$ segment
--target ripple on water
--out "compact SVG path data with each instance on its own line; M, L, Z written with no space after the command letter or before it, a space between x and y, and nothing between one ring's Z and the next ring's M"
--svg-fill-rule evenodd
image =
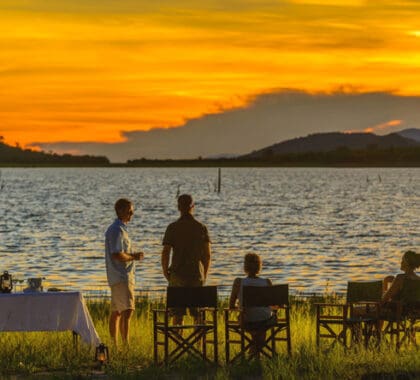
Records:
M93 286L107 286L103 253L103 236L105 230L115 217L112 206L118 196L126 196L135 200L137 211L129 229L135 245L146 252L146 259L139 267L136 277L139 285L150 287L167 285L160 268L161 242L166 226L177 218L175 195L179 185L182 192L192 192L196 201L196 217L208 225L213 244L212 267L209 274L209 283L230 285L234 277L243 275L243 255L248 252L258 252L263 258L263 274L271 277L276 282L291 282L291 289L303 289L307 291L344 290L348 279L353 278L364 280L398 272L401 251L408 248L417 249L420 242L419 200L420 196L420 169L291 169L287 168L259 169L222 169L222 194L214 193L213 185L217 175L216 169L11 169L5 168L1 173L8 186L0 195L0 215L9 215L0 222L1 270L7 269L23 278L43 273L54 286L85 288ZM376 180L380 172L382 183ZM11 209L15 210L12 216L7 211Z

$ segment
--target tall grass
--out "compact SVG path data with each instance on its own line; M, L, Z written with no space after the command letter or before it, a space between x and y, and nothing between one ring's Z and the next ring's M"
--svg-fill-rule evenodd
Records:
M111 344L108 331L109 301L89 301L88 306L97 330L102 340L110 347L110 362L102 369L106 373L98 372L93 361L94 351L82 343L77 351L73 348L71 332L55 333L0 333L0 379L21 377L26 378L84 378L147 379L266 379L410 379L420 378L420 351L413 346L403 348L397 353L395 347L384 342L378 347L373 346L367 349L357 345L348 350L338 345L331 349L324 342L318 351L315 342L315 316L313 304L314 299L303 300L299 299L292 300L291 313L292 355L288 357L285 347L280 346L279 355L273 359L246 360L227 367L224 363L224 324L221 312L218 317L220 366L214 367L192 358L184 358L169 369L153 366L153 339L152 310L163 306L162 302L143 299L138 302L131 324L131 343L129 349L115 349ZM226 301L221 301L220 308L226 307Z

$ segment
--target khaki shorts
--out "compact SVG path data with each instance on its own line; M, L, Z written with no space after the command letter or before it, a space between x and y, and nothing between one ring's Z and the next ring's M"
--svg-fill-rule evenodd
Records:
M111 286L111 313L116 311L120 313L125 310L134 310L135 308L134 288L134 284L130 284L126 282L121 282Z

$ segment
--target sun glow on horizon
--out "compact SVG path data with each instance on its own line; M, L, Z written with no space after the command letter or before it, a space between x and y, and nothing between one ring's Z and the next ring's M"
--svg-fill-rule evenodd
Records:
M190 1L180 1L175 7L166 1L159 6L143 1L89 2L64 0L56 3L37 0L6 1L0 5L0 133L8 144L18 142L24 146L39 142L73 141L80 142L88 141L115 142L124 141L124 132L181 126L187 119L246 105L258 94L273 91L279 88L293 88L311 92L332 92L339 87L364 91L384 91L407 95L419 95L420 44L418 26L420 5L413 4L410 13L402 6L388 6L384 0L379 2L318 0L268 1L262 5L246 0L239 5L235 0L227 0L225 4L212 0L206 0L200 5Z

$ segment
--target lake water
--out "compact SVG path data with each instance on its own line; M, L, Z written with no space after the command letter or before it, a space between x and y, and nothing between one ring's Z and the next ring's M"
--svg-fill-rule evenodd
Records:
M263 275L278 283L289 282L292 292L342 291L350 279L367 280L398 272L401 253L408 249L420 250L420 168L403 169L374 168L366 169L303 168L222 168L222 193L214 192L218 169L204 168L65 168L5 168L1 171L0 212L0 272L7 270L20 279L42 276L46 277L47 286L62 287L69 289L106 289L104 254L104 232L114 218L113 204L118 197L128 197L134 201L136 210L129 230L136 249L144 250L147 256L136 272L137 288L142 289L162 289L165 285L160 266L161 242L166 226L177 218L176 195L178 190L193 194L196 204L195 216L208 226L212 241L213 257L208 283L223 285L226 292L236 276L242 276L243 255L249 252L259 253L263 259Z

